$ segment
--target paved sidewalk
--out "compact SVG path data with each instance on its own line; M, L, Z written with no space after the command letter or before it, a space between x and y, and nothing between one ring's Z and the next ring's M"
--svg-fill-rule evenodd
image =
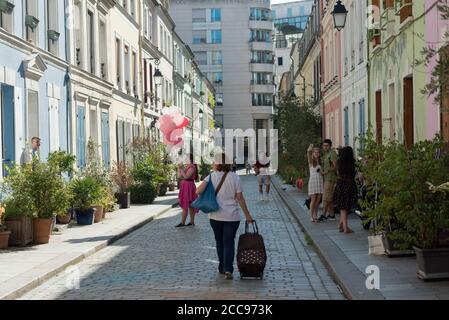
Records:
M307 209L304 205L304 201L308 198L307 194L298 192L296 188L281 183L280 179L276 177L274 183L281 196L293 214L300 223L307 234L311 237L318 252L347 296L351 299L391 299L395 300L402 299L412 300L437 299L449 300L449 281L435 282L423 282L416 277L417 266L415 257L400 257L390 258L386 256L369 256L368 251L368 237L370 233L363 228L357 215L350 215L350 227L356 232L349 235L344 235L338 232L338 222L328 222L317 224L311 224ZM380 290L371 291L366 289L365 283L366 279L366 267L376 265L380 270Z
M256 177L243 177L242 182L249 208L257 221L267 247L268 259L264 280L240 280L236 269L234 281L227 281L217 272L218 264L214 239L207 215L201 214L197 215L196 226L177 229L173 228L180 222L180 209L173 209L137 231L125 237L75 266L80 277L79 289L67 287L67 276L64 271L20 298L23 299L36 299L89 300L112 299L188 300L192 299L201 300L235 300L288 299L292 300L345 299L313 248L308 245L304 234L275 191L270 202L259 202ZM238 236L244 231L242 223Z
M106 219L99 223L89 226L80 226L74 225L65 229L59 234L52 235L49 244L22 248L12 248L0 251L0 299L13 299L34 288L71 265L78 263L87 257L97 252L110 244L151 221L156 217L170 210L177 202L177 192L170 192L164 197L157 198L152 205L140 206L133 206L129 209L121 210L111 213L107 213Z

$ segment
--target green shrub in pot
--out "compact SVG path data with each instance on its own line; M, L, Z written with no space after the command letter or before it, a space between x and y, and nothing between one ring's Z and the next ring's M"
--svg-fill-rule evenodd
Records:
M78 224L84 225L88 225L93 224L95 211L92 207L92 205L100 200L102 195L101 192L101 186L94 178L90 177L77 177L71 181L70 188L73 194L73 204L74 206Z

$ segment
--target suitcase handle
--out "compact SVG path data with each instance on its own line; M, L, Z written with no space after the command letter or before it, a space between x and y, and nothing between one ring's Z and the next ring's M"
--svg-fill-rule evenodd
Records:
M259 234L258 225L257 227L257 223L254 219L252 226L253 227L253 231L252 233ZM249 224L246 220L245 227L245 233L251 233L250 230L249 231L250 227L249 229Z

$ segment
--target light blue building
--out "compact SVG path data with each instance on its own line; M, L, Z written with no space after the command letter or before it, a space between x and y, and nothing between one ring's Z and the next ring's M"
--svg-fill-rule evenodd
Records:
M0 178L4 175L6 166L14 162L19 162L22 153L29 145L32 138L36 136L42 139L40 154L42 160L46 159L49 152L68 149L68 135L67 88L66 82L68 65L67 61L65 0L0 0L0 105L1 109L0 118L0 151L3 160L0 172Z

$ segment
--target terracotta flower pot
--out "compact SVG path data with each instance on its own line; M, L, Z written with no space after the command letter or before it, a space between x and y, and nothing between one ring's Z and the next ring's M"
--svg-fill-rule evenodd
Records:
M62 216L57 216L57 224L64 225L65 225L69 224L72 218L72 213L70 210L66 215Z
M49 242L51 231L53 219L52 218L44 219L35 218L33 221L33 242L36 244L46 244Z
M0 249L4 249L8 248L9 237L11 232L9 231L0 231Z
M98 223L102 221L103 217L103 214L104 210L102 206L93 206L91 207L97 210L95 212L94 223Z

